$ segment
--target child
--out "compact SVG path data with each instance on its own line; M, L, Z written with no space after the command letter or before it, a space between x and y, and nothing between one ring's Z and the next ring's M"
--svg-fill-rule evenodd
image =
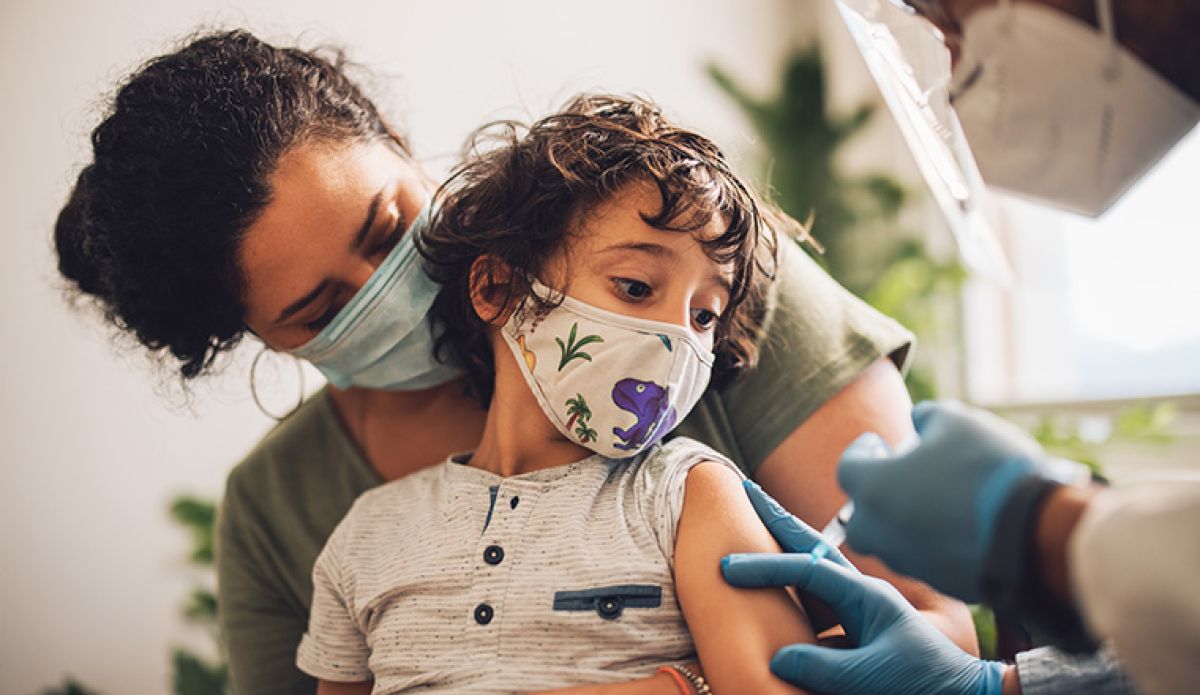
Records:
M320 693L519 692L557 688L576 693L678 693L704 690L703 677L716 693L797 692L767 671L771 655L782 645L813 639L807 621L789 593L781 590L738 590L724 584L718 559L730 552L779 550L745 498L737 468L720 454L691 439L661 440L699 400L715 364L726 377L752 364L774 241L763 207L730 171L720 151L704 137L669 124L652 104L639 99L584 95L520 135L510 124L496 146L476 154L439 192L441 207L417 241L429 273L441 286L432 311L440 356L465 366L470 389L489 410L479 448L363 494L336 529L315 564L312 615L296 661L301 669L321 680ZM673 667L698 658L704 676Z

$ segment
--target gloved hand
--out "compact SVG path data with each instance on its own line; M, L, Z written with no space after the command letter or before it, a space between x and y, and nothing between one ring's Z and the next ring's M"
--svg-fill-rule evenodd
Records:
M862 435L843 453L838 470L838 482L855 503L855 512L846 526L848 544L856 551L878 556L895 571L924 580L942 592L973 603L983 600L981 572L996 529L996 520L1008 496L1024 477L1048 470L1045 454L1037 443L1017 427L989 413L949 402L923 402L914 407L912 417L920 440L915 448L883 459L877 454L882 441L872 433Z
M816 562L807 552L821 539L819 535L772 500L753 483L746 482L747 491L761 519L788 554L733 554L722 559L722 570L727 581L735 586L752 587L792 585L825 601L838 615L854 648L840 649L805 644L783 647L773 658L769 667L776 676L799 687L821 692L848 695L1001 695L1004 666L997 662L984 662L965 653L925 620L889 583L860 574L836 551Z

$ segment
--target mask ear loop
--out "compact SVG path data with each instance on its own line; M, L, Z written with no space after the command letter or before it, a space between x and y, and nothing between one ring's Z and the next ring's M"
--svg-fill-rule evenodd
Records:
M1115 35L1115 30L1111 0L1096 0L1096 10L1100 32L1103 34L1108 45L1109 57L1102 76L1108 81L1114 81L1119 78L1120 66L1120 47Z
M256 406L266 416L276 421L282 421L297 411L303 403L305 392L305 383L303 367L299 359L292 357L292 361L296 368L300 385L299 394L296 404L286 413L281 416L271 412L265 407L257 392L256 383L256 371L261 359L270 350L265 344L255 357L251 366L249 377L251 395Z

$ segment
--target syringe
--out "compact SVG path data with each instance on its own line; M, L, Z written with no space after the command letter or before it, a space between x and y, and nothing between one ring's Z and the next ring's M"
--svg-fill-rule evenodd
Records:
M855 507L852 500L847 500L821 531L822 540L811 550L812 561L815 562L827 556L832 550L840 547L846 541L846 533L845 526L853 515ZM860 456L865 454L875 458L885 458L905 452L915 448L920 440L916 436L912 436L896 447L895 451L889 449L882 439L877 437L869 450L857 452Z
M846 536L845 525L850 519L854 511L854 501L847 501L838 511L828 524L821 531L822 540L812 549L811 554L814 562L827 556L831 550L839 547L845 542Z

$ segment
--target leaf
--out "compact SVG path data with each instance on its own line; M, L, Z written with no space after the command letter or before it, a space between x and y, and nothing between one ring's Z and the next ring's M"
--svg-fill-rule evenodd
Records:
M980 647L980 657L984 659L999 659L997 652L998 633L993 612L988 607L981 605L971 605L970 609Z
M590 335L585 337L578 342L574 344L574 349L577 350L589 344L596 343L601 343L605 341L600 335Z
M173 651L174 671L173 679L175 695L224 695L227 691L228 680L226 667L221 664L210 664L185 651L177 649Z
M196 528L210 528L215 524L216 510L214 503L191 496L182 496L175 499L170 508L171 514L175 520L185 526Z
M217 601L215 596L212 592L205 589L194 589L184 609L185 616L198 622L215 624L217 616Z
M49 688L42 691L40 695L99 695L98 691L93 690L83 685L69 676L64 681L63 686Z

